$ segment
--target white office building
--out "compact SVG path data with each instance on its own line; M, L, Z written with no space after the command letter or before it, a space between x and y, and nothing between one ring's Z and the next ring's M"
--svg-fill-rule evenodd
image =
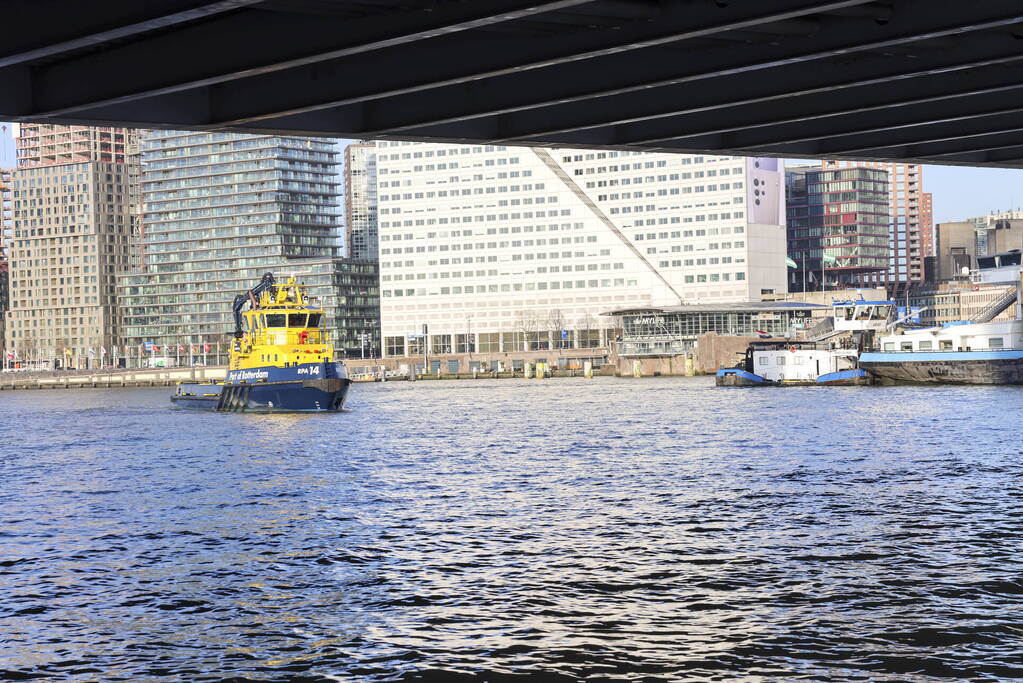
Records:
M698 303L753 301L786 291L786 245L783 179L777 160L771 159L563 149L551 150L498 146L459 146L391 141L377 143L382 324L387 356L416 355L426 343L430 353L486 353L607 346L611 319L601 314L613 309Z

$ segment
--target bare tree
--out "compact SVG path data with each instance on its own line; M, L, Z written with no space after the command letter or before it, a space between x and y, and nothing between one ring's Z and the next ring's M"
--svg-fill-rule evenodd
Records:
M578 328L580 336L578 340L578 344L581 349L589 346L589 334L590 330L596 329L597 321L591 312L588 310L578 317Z
M541 325L542 319L540 315L535 311L531 310L521 310L516 313L515 324L516 328L522 333L523 339L523 348L519 350L528 351L530 339L534 333L538 331Z
M554 332L555 336L555 348L565 348L566 339L564 341L561 336L563 330L566 330L566 319L561 309L549 309L547 317L547 322L548 328Z

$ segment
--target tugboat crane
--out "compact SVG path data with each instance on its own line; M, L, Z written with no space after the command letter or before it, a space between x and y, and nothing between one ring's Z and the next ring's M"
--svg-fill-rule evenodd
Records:
M233 311L235 322L234 339L240 339L244 336L242 311L246 302L250 303L252 308L257 308L258 300L262 293L269 290L276 285L276 281L272 273L267 272L263 276L261 280L257 285L246 292L235 297L233 304Z

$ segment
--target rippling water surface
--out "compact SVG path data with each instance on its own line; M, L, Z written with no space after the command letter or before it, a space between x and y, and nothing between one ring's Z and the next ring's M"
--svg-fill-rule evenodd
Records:
M751 679L863 680L998 679L1023 677L1023 472L1018 421L1023 392L1012 387L717 389L706 379L425 382L356 385L344 415L219 415L170 410L167 389L0 393L0 679L314 681L654 681Z

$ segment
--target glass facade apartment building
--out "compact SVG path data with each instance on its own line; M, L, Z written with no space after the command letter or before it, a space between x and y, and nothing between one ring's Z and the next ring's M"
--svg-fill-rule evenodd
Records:
M867 167L830 168L806 166L786 168L788 254L798 267L789 270L789 291L809 291L868 283L873 275L881 276L887 271L889 263L889 203L888 175L885 170Z
M925 258L934 255L933 203L931 194L923 192L923 165L908 163L824 160L822 164L824 169L855 167L865 167L884 170L888 174L890 215L888 236L889 242L889 258L887 270L869 278L869 284L885 284L893 296L904 294L907 289L920 284L926 279Z
M386 356L413 356L426 348L433 353L495 353L607 346L613 320L602 313L627 306L758 300L786 292L783 178L776 160L573 149L550 150L500 146L463 146L389 141L377 143L382 322Z
M345 150L345 163L344 172L346 221L348 256L362 260L378 260L377 192L376 145L372 142L362 142L349 144Z
M333 141L289 136L270 136L204 132L154 131L144 134L141 145L143 224L142 271L125 274L119 280L123 341L129 358L141 346L151 343L160 349L150 355L165 358L208 346L207 363L225 363L227 336L233 329L233 297L255 285L266 271L280 278L293 274L309 285L336 324L344 327L333 332L342 353L363 330L350 327L371 320L376 297L375 264L343 261L337 255L339 224L338 152Z

